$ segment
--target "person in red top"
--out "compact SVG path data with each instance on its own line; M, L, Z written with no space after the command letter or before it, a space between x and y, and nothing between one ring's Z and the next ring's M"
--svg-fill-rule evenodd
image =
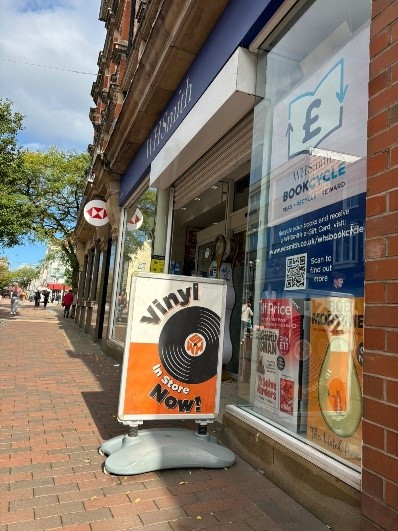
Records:
M70 308L72 304L74 296L73 292L74 291L70 290L64 295L63 303L64 307L64 317L69 317Z

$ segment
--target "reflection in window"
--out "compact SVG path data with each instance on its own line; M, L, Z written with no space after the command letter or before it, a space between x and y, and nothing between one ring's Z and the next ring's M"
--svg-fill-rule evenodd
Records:
M234 212L239 210L247 206L248 202L249 193L250 175L248 174L237 181L234 185L234 189L233 210Z
M345 198L343 201L343 208L346 209L354 208L359 206L358 197L359 196L350 196L352 197Z
M152 245L156 204L156 191L153 189L148 189L141 197L126 209L123 247L118 279L115 309L114 322L113 338L122 343L125 341L129 300L129 296L132 274L139 272L149 272L151 263Z
M351 236L338 239L334 241L333 252L333 261L335 265L352 264L358 262L358 250L359 246L358 235L351 235ZM360 228L358 223L351 223L349 228L354 229L353 232L357 232L356 228Z

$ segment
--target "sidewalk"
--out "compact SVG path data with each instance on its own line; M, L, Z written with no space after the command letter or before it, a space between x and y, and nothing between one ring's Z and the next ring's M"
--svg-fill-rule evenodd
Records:
M62 306L51 305L46 309L24 302L17 317L10 317L9 299L1 299L0 304L0 358L1 366L0 397L0 531L32 531L64 528L71 531L114 531L144 528L153 531L204 529L222 531L226 530L319 531L328 528L238 456L235 465L228 469L176 469L125 477L104 475L101 468L105 458L97 452L100 443L126 431L116 420L121 367L104 355L98 345L93 342L69 319L62 318Z

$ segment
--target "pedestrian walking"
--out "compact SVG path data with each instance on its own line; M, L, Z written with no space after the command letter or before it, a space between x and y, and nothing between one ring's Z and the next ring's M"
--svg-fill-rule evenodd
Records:
M41 294L40 290L38 290L35 292L34 299L35 303L35 307L39 307L40 306Z
M70 308L73 302L74 295L72 290L69 290L64 296L63 302L64 308L64 314L63 312L64 317L68 318L69 316Z
M117 322L121 321L123 312L127 305L127 300L125 292L120 292L118 296L117 303L117 307L116 320Z
M46 290L43 295L44 301L43 299L43 304L46 309L46 307L47 305L49 300L50 294L50 292Z
M10 296L11 312L11 316L13 316L17 315L18 307L22 291L18 284L19 283L16 283L12 285Z
M247 300L242 306L242 311L241 318L243 325L244 328L243 333L245 335L250 336L251 331L252 327L252 320L253 312L251 308L251 304L249 300Z
M77 293L74 293L74 295L72 303L70 317L73 318L75 317L76 308L77 304Z

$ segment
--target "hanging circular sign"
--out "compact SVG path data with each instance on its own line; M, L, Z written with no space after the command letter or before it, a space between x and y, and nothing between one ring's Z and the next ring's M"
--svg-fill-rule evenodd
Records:
M143 215L141 211L137 208L136 208L135 212L129 220L128 219L127 225L127 229L133 231L131 230L136 230L140 228L143 222Z
M109 221L106 209L106 203L101 200L92 200L87 203L84 208L84 217L87 222L92 225L97 226L102 226L108 223Z

